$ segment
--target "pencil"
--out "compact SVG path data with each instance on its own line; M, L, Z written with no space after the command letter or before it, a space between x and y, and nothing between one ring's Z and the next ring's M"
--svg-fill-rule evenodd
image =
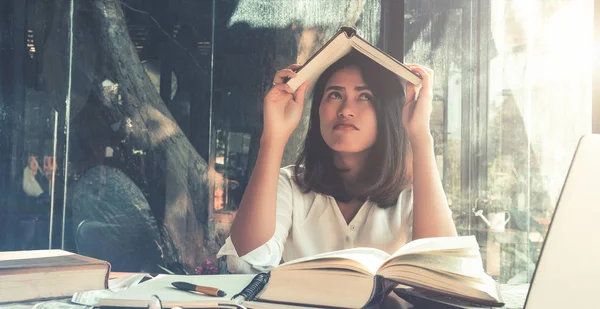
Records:
M172 282L172 284L175 288L186 291L194 291L207 295L211 296L222 297L226 296L226 292L214 287L202 286L201 286L186 282Z

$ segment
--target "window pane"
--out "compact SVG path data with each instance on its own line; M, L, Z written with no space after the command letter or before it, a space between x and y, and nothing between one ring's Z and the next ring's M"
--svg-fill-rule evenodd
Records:
M66 33L50 31L50 25L55 28L67 26L69 20L67 16L48 9L50 4L40 2L34 5L25 1L5 1L0 7L2 36L0 42L0 224L0 250L21 250L49 248L50 244L61 247L63 213L64 163L64 120L65 100L69 80L59 73L68 71L69 57ZM66 242L64 247L74 251L74 242ZM72 233L68 229L67 235L72 241ZM50 233L51 225L54 232ZM71 218L65 218L69 223Z
M475 6L472 1L408 1L406 5L406 62L425 63L433 68L436 74L434 112L432 119L438 161L445 187L460 233L477 235L487 272L503 283L524 283L530 281L541 246L579 137L591 131L591 80L593 12L593 0L571 1L562 0L542 1L481 1Z
M17 41L1 40L2 82L0 137L1 190L13 195L1 195L1 223L10 223L1 239L2 250L48 247L50 206L55 204L54 248L61 247L63 227L65 231L65 249L109 260L114 271L162 272L161 267L180 273L211 273L221 271L214 257L226 236L256 158L262 127L262 98L271 85L275 71L293 63L303 63L343 25L356 26L362 36L375 43L379 37L379 1L327 0L286 1L246 0L151 1L141 0L110 0L74 1L74 21L69 18L70 1L44 1L22 0L19 7L0 6L13 19L1 21L9 27L20 26L22 35ZM292 163L308 122L306 116L286 149L284 165ZM51 195L48 191L51 183L60 184ZM73 37L72 58L69 46Z

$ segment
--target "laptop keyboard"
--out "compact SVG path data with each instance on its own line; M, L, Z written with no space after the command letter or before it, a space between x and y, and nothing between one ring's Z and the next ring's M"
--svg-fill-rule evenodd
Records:
M505 303L504 309L523 309L529 288L530 284L500 284L500 291L502 299Z

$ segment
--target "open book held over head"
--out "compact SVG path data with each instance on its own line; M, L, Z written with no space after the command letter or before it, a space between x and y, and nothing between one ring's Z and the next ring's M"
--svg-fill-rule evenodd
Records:
M357 51L398 76L400 82L409 82L418 86L421 82L421 77L416 73L412 71L400 62L371 44L359 36L354 28L350 27L341 27L339 31L326 43L316 52L312 55L302 67L297 70L297 74L295 78L290 79L287 83L294 91L306 81L310 81L309 88L313 86L321 74L329 67L338 60L349 53L353 50ZM307 92L311 92L311 88Z
M157 294L163 301L163 306L181 306L185 308L201 308L210 303L215 304L239 303L249 308L276 308L284 304L288 309L292 305L316 307L362 308L379 302L390 290L384 287L393 287L397 284L418 288L451 298L489 307L499 307L503 305L499 295L497 283L484 272L477 242L473 236L418 239L410 242L391 255L375 248L355 248L317 255L288 262L275 267L268 273L259 274L254 278L261 278L261 284L250 284L251 277L240 275L202 276L188 276L187 280L196 280L197 284L209 285L227 291L227 298L210 298L192 295L184 301L181 292L169 287L171 281L182 281L181 276L170 276L154 279L134 287L137 291L127 291L102 301L99 305L142 307L147 303L130 301L136 298L132 293L144 292L140 299L146 301L150 295ZM244 298L231 300L230 296L244 294ZM153 284L154 289L143 290ZM162 290L155 290L160 286Z

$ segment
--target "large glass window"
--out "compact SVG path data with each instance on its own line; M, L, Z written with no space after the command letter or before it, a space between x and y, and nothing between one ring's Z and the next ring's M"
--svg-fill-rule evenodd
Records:
M593 0L567 1L563 0L541 1L407 1L405 9L405 61L430 65L436 73L434 111L432 121L439 167L454 216L460 234L476 234L481 247L486 271L504 283L529 283L562 185L579 137L591 131L591 73L593 31Z
M404 39L404 61L428 65L435 70L435 91L432 124L438 165L460 235L475 234L482 249L486 271L503 283L523 283L529 281L578 138L591 130L593 0L470 1L404 0L404 12L381 12L383 7L398 8L388 0L306 0L302 1L230 0L128 0L58 1L10 0L0 5L0 67L0 250L15 250L57 247L110 260L115 271L211 273L222 271L223 265L214 259L229 230L256 158L262 126L262 98L271 85L274 72L293 63L303 63L343 25L355 26L364 38L379 46L398 46L379 38L385 23L380 19L404 17L404 33L389 34L398 29L384 29L386 40ZM283 165L292 164L306 129L308 110L286 149Z

